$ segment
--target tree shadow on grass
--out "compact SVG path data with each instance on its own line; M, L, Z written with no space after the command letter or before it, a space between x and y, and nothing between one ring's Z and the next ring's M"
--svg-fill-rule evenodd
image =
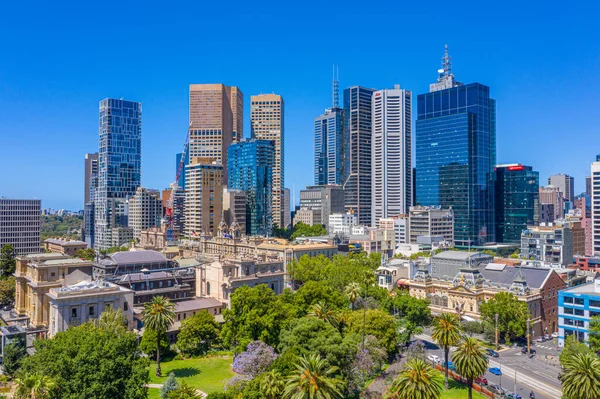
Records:
M180 378L196 376L196 375L200 374L200 370L198 368L194 367L182 367L184 368L179 368L171 370L174 374L176 378Z

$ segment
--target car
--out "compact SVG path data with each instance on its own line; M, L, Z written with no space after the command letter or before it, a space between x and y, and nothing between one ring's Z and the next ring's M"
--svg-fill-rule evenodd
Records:
M497 352L493 350L488 348L487 350L486 348L486 351L490 356L495 357L499 357L499 356L498 352Z
M431 354L427 356L427 358L430 362L431 361L435 363L439 363L440 361L440 360L439 356Z
M485 377L481 377L481 376L474 379L474 382L480 385L488 385L488 381Z
M447 365L448 370L456 370L456 368L453 363L454 362L448 362ZM444 366L445 368L446 364L444 361Z
M554 338L558 338L558 332L555 332L551 334L551 337Z
M545 340L551 340L552 338L553 337L549 334L545 334L547 335L544 335Z
M522 399L522 396L517 393L510 392L505 394L505 399Z
M496 367L491 367L493 368L489 368L489 372L493 374L498 376L502 375L500 368Z
M503 395L506 391L505 389L496 384L492 384L494 385L490 385L488 388L492 393L500 395Z
M521 353L523 354L527 354L528 350L527 352L527 347L522 347L521 349ZM530 348L530 354L535 354L536 352L536 350L532 348Z
M536 341L536 342L541 343L545 342L545 338L542 336L541 336L537 338Z

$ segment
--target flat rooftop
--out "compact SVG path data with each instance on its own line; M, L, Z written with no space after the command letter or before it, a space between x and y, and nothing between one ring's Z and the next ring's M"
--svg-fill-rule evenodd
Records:
M566 293L585 294L594 294L600 296L600 290L599 290L595 287L596 283L597 282L592 282L584 284L562 290L562 292Z

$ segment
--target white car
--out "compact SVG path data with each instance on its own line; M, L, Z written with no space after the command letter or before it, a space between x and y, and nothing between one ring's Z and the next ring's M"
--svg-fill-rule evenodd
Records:
M433 363L438 363L440 362L440 358L436 355L428 355L427 358L429 361L435 362Z
M558 338L558 332L555 332L551 334L551 337L554 338Z

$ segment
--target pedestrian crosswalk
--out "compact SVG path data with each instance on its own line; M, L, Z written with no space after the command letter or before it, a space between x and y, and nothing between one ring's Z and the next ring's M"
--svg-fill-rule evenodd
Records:
M536 345L537 348L541 348L549 350L557 349L556 348L555 346L543 345Z

